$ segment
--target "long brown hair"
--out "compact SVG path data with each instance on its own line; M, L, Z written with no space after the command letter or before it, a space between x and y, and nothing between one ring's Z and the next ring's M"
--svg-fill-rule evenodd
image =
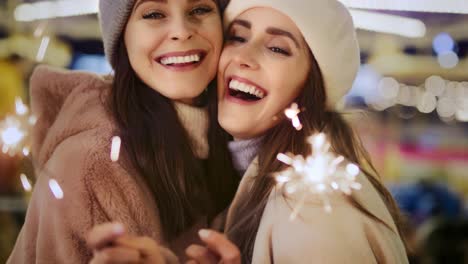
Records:
M229 205L235 193L239 182L239 178L232 166L229 153L226 146L227 138L218 125L216 110L216 88L210 83L207 93L209 98L210 124L208 135L208 140L210 148L208 160L204 161L197 158L192 150L188 133L183 127L174 108L172 101L148 86L139 79L130 64L122 34L119 41L117 52L114 80L112 86L110 107L118 127L118 131L123 143L123 155L140 176L145 180L155 199L165 238L170 241L183 231L192 226L199 217L207 216L208 222ZM228 1L216 1L221 11ZM200 104L205 103L201 95Z
M298 104L307 110L301 112L300 117L303 127L301 131L296 131L288 120L286 119L266 133L258 153L258 160L259 166L258 175L253 182L252 188L240 203L239 208L233 212L233 225L227 227L228 236L240 249L242 253L243 263L251 263L255 239L263 212L265 208L270 193L275 185L275 181L270 175L284 169L284 165L276 159L277 153L284 153L291 152L295 154L307 155L311 153L310 147L305 143L307 138L314 133L325 132L329 137L332 149L336 153L338 153L359 166L383 199L397 226L401 237L403 238L399 227L400 219L399 210L389 192L378 179L378 175L371 162L369 156L350 126L341 115L326 108L326 92L318 64L311 54L312 61L309 75L297 100ZM381 221L361 207L357 203L353 203L366 214ZM364 169L370 167L370 171Z

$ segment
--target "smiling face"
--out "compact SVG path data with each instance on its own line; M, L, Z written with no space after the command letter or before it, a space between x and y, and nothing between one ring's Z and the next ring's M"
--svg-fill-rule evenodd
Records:
M221 18L215 2L211 0L137 0L133 9L124 33L124 40L131 66L142 81L152 88L168 98L189 103L203 91L215 76L223 40Z
M308 47L295 23L287 16L271 8L259 7L247 10L236 18L230 25L225 46L221 56L218 72L218 118L221 126L236 139L247 139L262 135L269 129L275 126L284 116L283 111L294 101L301 91L310 69L310 53Z

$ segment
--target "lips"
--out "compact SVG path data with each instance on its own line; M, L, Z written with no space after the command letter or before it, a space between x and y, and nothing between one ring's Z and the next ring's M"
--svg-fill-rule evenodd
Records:
M248 103L260 101L268 95L267 91L263 88L251 81L247 79L235 76L231 76L233 77L228 78L226 82L227 91L229 96L230 97L239 101Z
M174 69L192 68L200 65L206 56L206 52L202 50L190 50L192 51L181 52L177 52L167 53L156 58L155 61L162 65L162 66L167 68Z

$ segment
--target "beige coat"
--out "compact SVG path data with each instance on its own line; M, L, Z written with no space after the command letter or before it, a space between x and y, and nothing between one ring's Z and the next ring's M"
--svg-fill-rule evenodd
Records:
M255 242L252 263L257 264L273 263L278 264L301 263L334 263L338 264L349 263L389 263L393 264L402 263L408 263L405 249L391 216L379 195L365 176L361 175L357 179L363 186L362 190L355 192L353 197L370 212L384 223L376 221L363 213L354 206L342 195L331 196L332 213L326 213L321 202L312 198L308 199L296 220L290 222L289 218L292 212L292 207L297 201L296 197L289 197L285 199L279 190L273 190L270 195L261 220ZM257 175L258 163L255 159L246 172L241 182L235 198L228 213L227 226L231 224L233 211L237 209L238 203L242 196L247 195L253 179Z
M40 65L35 70L31 78L32 111L38 118L38 122L34 130L32 152L34 159L37 178L34 188L24 224L8 262L14 264L51 263L87 263L92 255L85 242L86 235L93 226L104 222L115 221L123 223L131 234L149 236L170 249L183 259L185 247L198 240L197 232L199 228L206 227L201 222L170 243L163 239L160 220L157 209L157 204L143 180L131 167L128 162L122 159L115 163L110 160L110 151L111 139L114 135L115 126L103 103L109 91L111 81L100 76L89 73L54 69ZM50 179L56 179L64 193L63 200L55 199L48 185ZM167 251L163 251L170 262L174 261L175 255ZM200 123L197 118L184 116L188 119ZM203 111L207 122L206 111Z

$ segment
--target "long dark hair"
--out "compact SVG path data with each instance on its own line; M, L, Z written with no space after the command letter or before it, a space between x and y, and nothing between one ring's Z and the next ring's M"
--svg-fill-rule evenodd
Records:
M329 137L332 149L336 153L338 153L359 166L383 199L397 225L401 238L399 210L389 192L381 183L366 151L348 123L337 113L326 109L326 94L322 77L319 66L311 54L312 60L310 73L297 100L298 104L307 109L299 114L303 127L301 131L296 131L288 120L286 119L266 133L258 154L259 169L248 195L240 201L238 209L233 212L232 225L227 227L228 236L240 249L242 253L243 263L251 263L255 239L263 212L270 193L275 185L275 181L270 175L284 169L284 165L276 159L277 153L285 153L289 152L308 156L311 152L309 145L305 144L307 137L318 132L325 132ZM366 214L375 219L381 221L356 203L352 203ZM371 171L364 170L371 167Z
M172 101L148 86L139 79L130 64L122 35L118 44L114 79L112 86L110 107L114 118L118 126L118 133L122 139L123 145L123 154L133 168L146 182L154 197L162 226L164 238L169 241L191 226L202 216L211 220L229 205L237 189L239 178L232 166L230 156L226 146L227 136L222 133L217 121L216 106L216 90L213 85L209 85L207 95L209 103L210 119L210 126L208 134L208 140L210 148L208 160L204 161L197 158L191 148L189 135L182 125L178 117ZM225 7L227 1L216 1L221 10Z

